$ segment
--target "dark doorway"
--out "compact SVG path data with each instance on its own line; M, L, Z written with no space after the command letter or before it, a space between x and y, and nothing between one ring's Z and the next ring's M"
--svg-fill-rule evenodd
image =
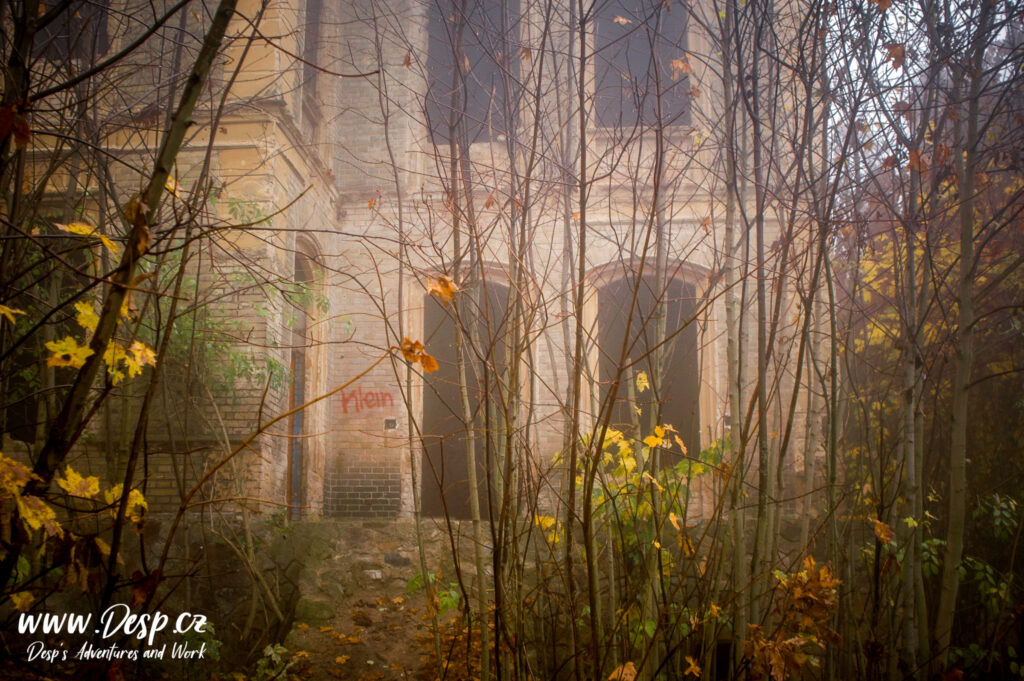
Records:
M468 519L471 515L468 463L468 441L471 433L475 438L477 489L483 516L487 515L489 478L494 447L492 436L503 424L495 381L507 369L505 346L509 288L503 285L488 283L486 302L480 288L460 294L470 301L463 308L464 316L471 321L472 343L467 337L464 351L470 419L465 419L456 358L456 328L452 310L428 295L424 302L424 334L426 347L439 363L439 370L424 377L423 424L423 454L421 462L421 510L428 516Z
M621 352L628 328L630 347L621 376L622 383L612 408L611 425L629 435L643 437L650 434L654 425L670 424L677 430L692 455L699 452L699 375L697 323L693 320L697 304L694 284L673 277L662 287L655 287L655 276L647 275L639 280L631 271L602 285L599 289L599 301L600 397L604 405L618 369ZM658 367L659 347L657 305L658 300L663 301L665 342L661 349L662 359ZM637 373L645 371L651 387L642 393L635 389ZM669 460L662 459L663 467L678 462L681 455L673 446ZM634 297L636 289L636 305L630 322L630 307ZM642 415L637 414L635 407L640 407Z

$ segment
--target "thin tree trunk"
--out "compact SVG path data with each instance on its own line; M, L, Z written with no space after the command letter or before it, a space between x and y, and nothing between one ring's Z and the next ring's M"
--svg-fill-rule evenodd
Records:
M980 21L973 42L973 50L968 78L969 86L966 122L966 136L963 140L963 153L954 152L960 196L959 217L960 222L957 303L957 329L952 392L952 428L949 459L950 477L947 541L935 627L937 661L940 669L946 668L954 623L959 583L959 571L962 559L966 508L966 462L969 391L974 350L975 305L973 283L975 268L974 230L979 134L978 126L985 46L995 7L993 3L986 2L981 5ZM964 123L959 118L954 121L955 139L961 140L960 130ZM959 87L954 83L953 107L957 105Z

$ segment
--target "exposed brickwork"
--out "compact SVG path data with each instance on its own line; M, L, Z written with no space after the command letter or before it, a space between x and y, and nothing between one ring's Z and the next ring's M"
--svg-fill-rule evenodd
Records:
M402 478L400 467L392 460L380 459L368 459L360 461L350 461L351 457L342 455L335 459L335 464L328 472L324 480L324 516L336 518L355 517L396 517L400 511Z

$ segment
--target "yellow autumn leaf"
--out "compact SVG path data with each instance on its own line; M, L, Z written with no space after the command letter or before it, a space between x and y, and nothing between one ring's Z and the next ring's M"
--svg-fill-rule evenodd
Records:
M100 233L93 227L87 223L79 222L73 222L67 224L55 223L58 228L69 233L82 236L93 236L99 238L102 243L113 255L120 255L120 247L104 234Z
M701 672L701 667L697 663L697 662L694 658L690 656L686 656L685 659L688 665L684 672L685 675L692 675L700 678Z
M52 354L47 361L47 366L54 367L64 367L81 368L88 357L94 354L93 350L87 346L81 345L71 336L66 336L62 341L49 341L44 345Z
M129 348L129 352L133 355L135 361L142 365L147 365L155 366L156 362L156 356L153 350L140 341L135 340Z
M628 453L623 455L620 451L620 461L619 465L614 472L614 476L621 478L631 475L636 468L637 465L635 457Z
M646 391L649 387L649 381L646 372L640 370L636 377L636 386L638 393L642 393Z
M73 234L87 236L91 236L96 229L89 224L81 222L73 222L68 224L56 223L56 226L63 231Z
M652 448L662 445L663 439L654 435L650 435L645 437L643 441L648 447Z
M108 375L112 384L117 385L125 378L125 374L119 365L127 356L126 350L118 343L112 340L108 345L104 353L103 358L108 370Z
M346 655L340 655L335 658L335 663L342 665L346 663L350 658L350 656Z
M104 557L109 557L111 551L111 547L104 540L99 537L95 537L94 542L97 548Z
M137 489L132 489L129 493L128 501L126 511L126 516L133 522L139 523L142 519L142 515L148 508L148 503L141 492ZM110 513L116 517L117 513L117 505L120 501L122 494L122 484L119 483L103 493L107 504L111 506Z
M30 469L23 464L7 457L0 453L0 489L10 496L17 497L25 486L34 476Z
M172 177L168 176L168 177L165 183L165 189L174 196L179 199L183 199L181 189L181 185Z
M64 477L56 479L58 486L65 490L69 495L84 498L91 498L99 493L100 486L99 479L94 476L84 477L73 469L69 464L66 468Z
M27 591L21 591L10 595L10 599L15 609L22 612L26 611L34 601L33 595Z
M56 519L56 512L40 498L35 496L19 496L17 500L17 506L23 523L31 530L45 529L46 535L62 537L63 531Z
M100 318L97 316L91 303L87 301L79 301L74 305L77 312L76 317L76 321L80 326L88 331L93 332L96 330Z
M127 368L129 378L134 377L141 374L143 367L148 364L155 366L156 360L155 352L140 341L134 341L123 358L124 363Z
M1 315L9 320L11 324L16 324L15 315L22 315L26 314L23 310L16 309L0 304L0 315Z
M670 511L669 515L669 519L672 524L677 531L681 531L682 527L678 517L675 513Z
M711 618L717 620L720 616L721 612L721 608L716 604L713 601L710 605L708 615Z
M686 557L691 558L695 555L695 548L690 538L680 535L680 547Z

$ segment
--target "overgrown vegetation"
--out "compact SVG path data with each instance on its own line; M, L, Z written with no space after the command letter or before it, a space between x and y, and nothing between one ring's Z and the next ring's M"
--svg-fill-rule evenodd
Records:
M163 672L201 679L246 668L257 679L286 679L301 667L283 643L294 622L302 572L318 543L298 521L325 508L329 457L360 456L368 426L353 427L347 453L324 450L339 427L327 404L358 380L390 365L388 450L401 457L406 511L445 524L454 569L443 574L422 549L407 593L426 593L432 656L420 673L444 679L1024 679L1020 545L1024 488L1024 319L1024 12L1018 0L824 2L605 0L365 2L330 10L333 21L297 32L287 16L311 16L323 3L156 3L143 20L97 2L20 0L2 5L4 88L0 103L0 433L0 609L7 651L22 616L59 611L103 612L119 602L145 614L206 608L220 620L185 641L210 653L201 662L97 664L96 674L142 678ZM335 214L297 190L278 206L254 170L226 166L217 137L257 109L316 148L316 109L314 73L350 83L336 116L357 115L372 141L339 138L310 168L334 183ZM382 173L367 202L361 177L333 178L345 166ZM103 22L89 43L66 41L73 22ZM319 250L314 241L313 218L328 224ZM291 63L263 83L266 63ZM333 221L362 221L357 232L334 228Z

